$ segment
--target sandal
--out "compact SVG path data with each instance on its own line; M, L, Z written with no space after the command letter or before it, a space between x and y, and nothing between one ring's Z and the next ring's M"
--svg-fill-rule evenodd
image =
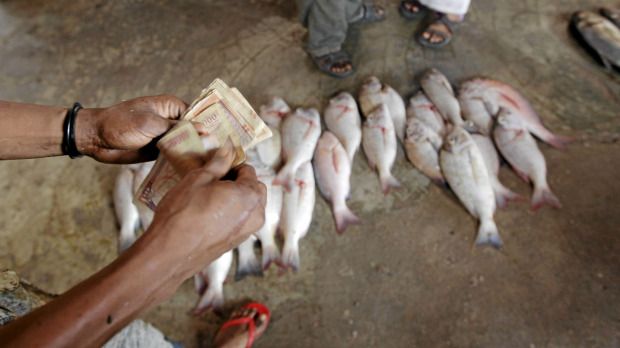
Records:
M383 7L377 5L371 4L364 4L362 8L364 12L362 18L356 23L369 23L378 22L384 20L386 16Z
M601 15L605 17L615 25L616 25L616 27L620 28L620 10L616 9L605 8L601 8L599 11Z
M311 56L318 69L323 72L333 77L338 78L344 78L350 76L354 73L354 70L350 56L345 52L345 51L341 50L336 52L330 53L319 57ZM338 72L332 70L337 67L339 67L344 70ZM349 70L344 69L347 65L350 66Z
M409 20L417 19L421 17L426 11L426 7L417 0L402 0L399 7L399 11L401 16ZM411 10L415 7L418 10Z
M235 326L244 325L248 325L248 340L246 344L246 348L250 348L253 344L257 337L256 334L256 318L261 315L264 315L266 319L264 323L265 328L268 326L270 318L270 312L268 308L264 305L256 302L251 302L238 309L242 311L245 309L255 310L256 314L249 316L244 316L232 318L226 322L220 327L219 332L221 332L226 329Z
M423 28L417 35L417 40L422 46L430 48L440 48L448 44L452 38L454 29L460 23L449 20L445 14L437 13L436 12L429 15L422 27ZM444 25L448 30L447 32L434 29L431 29L431 25L440 23ZM442 40L438 42L431 42L430 39L435 36L440 36ZM430 37L428 39L424 37L424 33L429 33Z

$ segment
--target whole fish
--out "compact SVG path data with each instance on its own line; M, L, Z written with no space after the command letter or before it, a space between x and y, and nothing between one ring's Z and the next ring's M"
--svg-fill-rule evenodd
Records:
M421 78L420 83L423 90L426 95L436 107L441 115L454 126L461 126L463 122L459 103L455 96L454 91L446 76L436 69L430 69Z
M296 271L298 270L300 265L299 248L299 242L307 233L311 223L313 211L315 203L315 180L312 166L309 161L301 165L294 178L294 184L289 192L284 192L283 205L280 227L281 232L284 237L284 244L282 252L282 262L284 267L289 267Z
M526 126L522 119L507 109L502 109L499 115L494 132L494 137L496 145L504 157L510 164L518 175L526 182L532 181L534 188L531 204L533 210L536 210L545 204L555 208L560 208L561 205L558 199L550 189L546 179L547 173L545 158L538 147L534 138L530 135Z
M136 236L136 231L139 227L140 221L137 208L133 203L133 191L134 171L128 166L121 166L121 169L116 179L113 198L115 211L117 220L120 227L118 246L119 252L122 252L134 243Z
M331 204L332 211L338 233L343 233L350 224L360 224L360 219L347 207L346 200L350 190L350 185L351 165L347 156L345 149L333 133L325 131L319 140L315 152L313 161L315 174L318 186L322 194Z
M393 123L394 130L399 140L403 142L405 137L406 119L406 110L404 101L397 91L387 84L382 84L377 77L371 75L362 86L359 97L360 105L365 118L369 115L382 104L386 105L390 113Z
M348 92L341 92L335 97L331 99L324 113L324 119L327 127L338 139L344 147L350 162L353 163L353 158L361 143L361 121L357 105L354 98Z
M154 165L155 161L141 163L136 165L135 174L133 184L133 192L135 196L142 183L150 172ZM137 207L140 219L140 223L142 227L143 231L146 231L149 227L154 217L154 211L146 206L145 204L138 202Z
M407 130L407 134L405 142L405 148L407 157L411 163L430 179L441 186L445 183L439 164L439 157L438 152L442 145L442 138L438 135L425 123L417 118L413 117L408 119Z
M364 122L362 129L362 145L370 166L374 170L378 172L383 193L387 194L391 189L400 187L400 183L391 173L391 168L395 161L397 150L397 143L393 127L392 119L389 115L389 110L385 104L382 104L369 114Z
M487 105L482 97L478 96L476 91L461 88L460 90L458 99L460 103L463 117L466 121L470 122L475 126L475 131L483 135L491 135L494 120L490 110L491 106L487 107Z
M596 52L607 69L612 70L612 66L620 67L620 28L607 18L596 13L588 11L579 11L573 14L571 21L573 27L580 35L583 40ZM606 13L612 16L612 12L607 11Z
M255 243L257 239L253 234L250 237L240 244L237 248L238 256L237 269L235 275L235 280L237 281L242 279L248 276L262 276L262 270L261 265L255 254L254 247Z
M498 230L493 218L496 207L494 192L482 155L469 133L460 127L455 127L447 136L440 154L440 163L443 174L451 188L470 214L479 219L479 226L476 241L476 245L489 244L497 248L501 247L502 243Z
M230 250L219 257L206 267L200 272L194 276L195 286L197 291L201 296L196 305L193 311L195 315L198 315L210 308L220 308L224 303L223 285L226 279L233 260L233 251Z
M257 159L264 165L276 169L280 166L282 158L281 154L282 150L280 128L282 120L288 115L290 114L290 108L282 98L275 97L271 99L269 104L260 107L260 116L265 122L272 132L272 137L269 138L257 144L254 149Z
M501 208L505 207L509 201L522 200L522 197L513 192L502 184L499 180L498 175L500 166L499 157L492 140L487 136L476 134L471 134L472 137L483 157L494 192L496 200L497 206Z
M570 142L570 138L556 135L550 132L542 123L540 118L526 98L513 88L511 86L495 80L480 78L476 78L464 82L461 86L460 95L464 95L466 99L479 99L489 115L496 116L502 108L509 110L515 115L520 117L530 132L545 142L554 147L562 149ZM483 116L481 111L475 117L471 119L483 133L490 134L488 117ZM482 110L479 102L477 107L472 113L476 110Z
M421 90L417 94L410 98L407 110L407 119L415 118L421 121L426 126L436 134L442 138L444 137L446 132L444 120L434 104L433 104Z
M319 137L321 132L321 123L319 114L316 109L306 109L298 108L294 113L285 118L282 124L282 148L286 163L280 170L273 183L275 185L284 185L287 191L291 190L294 184L294 176L298 169L302 164L311 160Z
M261 242L262 256L262 268L267 269L272 262L280 263L280 253L275 238L279 223L282 209L283 195L283 191L282 186L277 186L272 184L275 177L275 173L271 168L261 170L257 170L257 174L258 180L262 182L266 187L267 192L265 209L265 221L263 226L255 233Z

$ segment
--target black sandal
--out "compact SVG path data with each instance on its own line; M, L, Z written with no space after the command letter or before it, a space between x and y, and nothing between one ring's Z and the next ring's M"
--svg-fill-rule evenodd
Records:
M364 23L362 24L378 22L383 20L386 18L385 11L382 7L377 5L371 4L363 4L363 10L364 12L362 18L356 23Z
M426 7L417 0L402 0L399 7L399 11L401 16L409 20L419 19L426 11ZM406 6L408 5L417 7L417 11L413 11Z
M319 57L311 56L318 69L323 72L333 77L338 78L344 78L350 76L354 73L354 70L350 56L349 56L345 51L341 50L336 52L330 53ZM339 65L343 67L348 64L352 67L348 70L340 72L336 72L331 69Z
M616 27L620 28L620 10L607 8L601 8L599 11L601 15L605 17L615 25L616 25Z
M427 18L424 24L421 26L422 30L418 32L417 36L417 40L422 46L430 48L440 48L446 45L451 41L453 34L454 30L460 22L455 22L448 19L448 17L444 14L433 12ZM431 30L431 26L437 23L441 23L445 25L448 30L447 33L443 31L432 29ZM438 42L431 42L430 39L435 36L439 36L443 38L443 40ZM430 34L430 38L426 39L424 36L425 32Z

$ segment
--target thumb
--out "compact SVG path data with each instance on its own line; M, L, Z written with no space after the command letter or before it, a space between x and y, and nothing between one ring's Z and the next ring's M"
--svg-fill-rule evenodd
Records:
M143 113L134 119L136 123L138 123L136 128L145 136L151 139L153 139L161 136L173 127L179 121L165 118L159 116L153 113Z

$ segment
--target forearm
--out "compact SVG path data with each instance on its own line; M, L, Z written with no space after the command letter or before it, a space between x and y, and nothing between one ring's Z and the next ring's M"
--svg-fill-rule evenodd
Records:
M4 347L61 347L78 346L83 347L100 346L118 331L145 310L159 303L172 294L180 282L171 283L170 278L157 271L162 265L156 257L136 250L130 249L111 264L51 302L29 314L4 327L0 327L0 341Z

